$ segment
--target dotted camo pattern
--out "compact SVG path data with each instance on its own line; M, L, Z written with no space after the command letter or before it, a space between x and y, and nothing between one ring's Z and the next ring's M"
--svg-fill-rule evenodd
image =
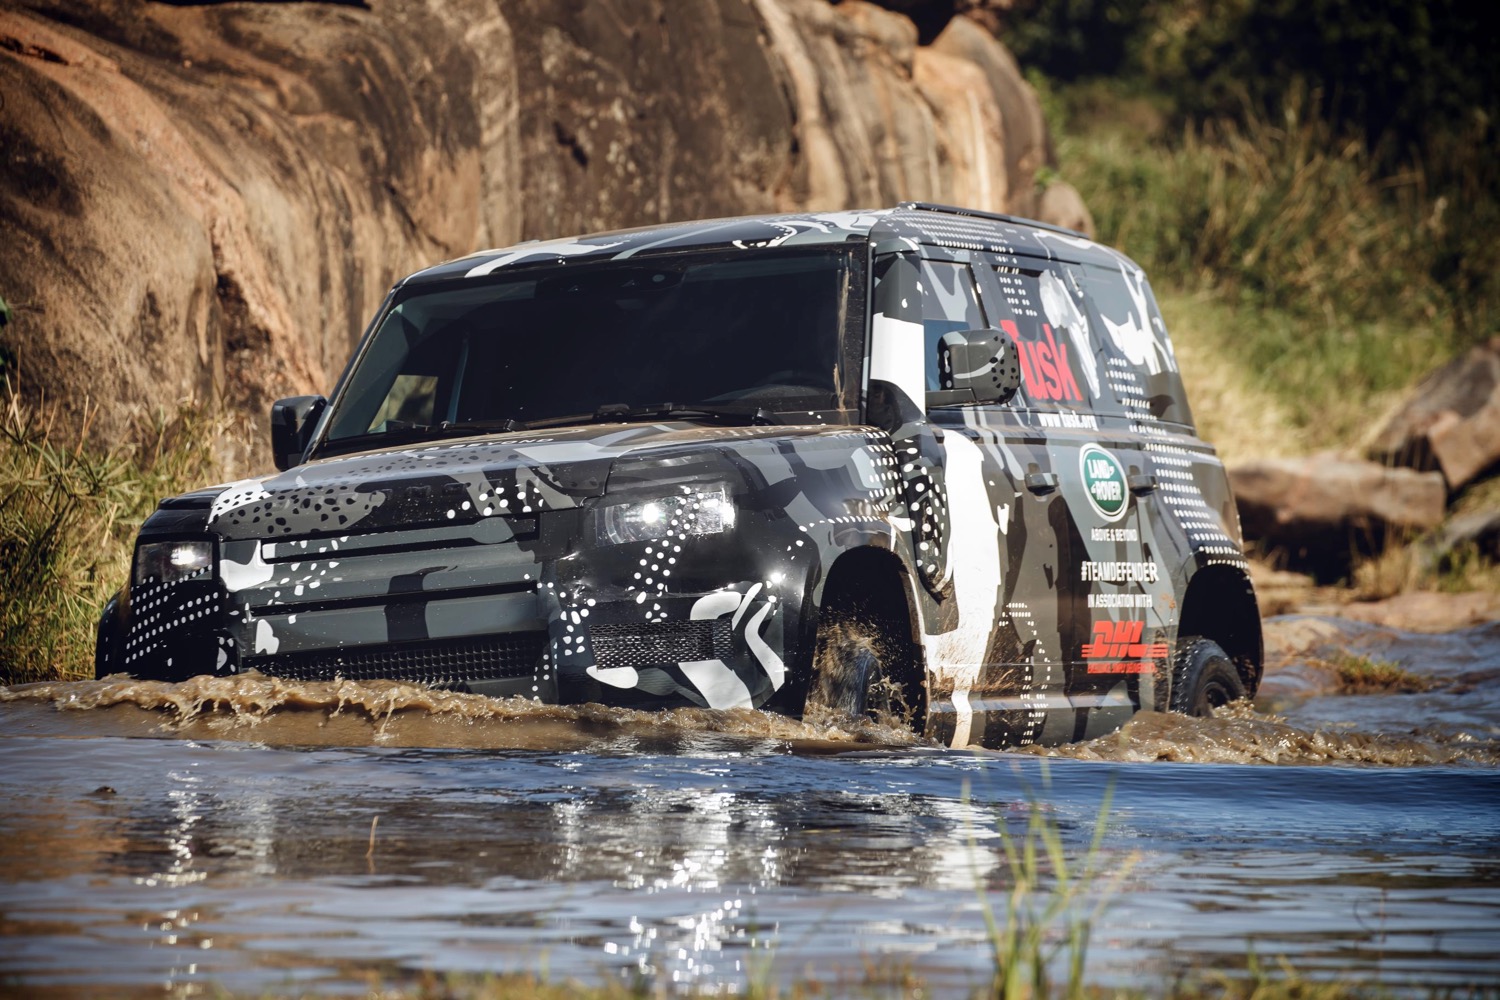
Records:
M1180 601L1194 573L1211 564L1246 572L1232 499L1218 458L1195 435L1165 329L1140 269L1119 254L1085 240L1015 223L910 209L695 223L495 250L431 268L407 281L479 277L519 263L624 257L691 247L737 253L779 246L865 242L872 262L872 341L865 359L846 359L845 371L923 369L924 259L968 269L986 320L1046 321L1053 381L1040 382L1044 355L1018 353L1031 379L1008 405L926 410L906 379L868 379L865 423L717 428L678 423L591 426L459 440L310 462L276 475L226 485L168 502L143 528L142 539L211 535L219 541L213 577L173 584L148 579L120 592L101 621L98 670L173 679L203 672L229 673L298 653L521 631L546 631L545 654L517 692L551 701L595 697L632 703L799 709L825 580L840 556L866 547L887 551L903 577L922 633L932 732L953 744L1053 742L1096 736L1162 699L1154 669L1131 670L1125 655L1095 673L1081 655L1101 622L1143 621L1147 641L1175 642ZM603 624L649 630L718 619L729 622L730 653L694 661L598 667L589 630ZM1131 476L1155 476L1155 492L1128 496L1125 516L1110 524L1089 503L1079 448L1090 441L1106 447ZM657 539L613 545L601 538L602 505L658 498L679 522ZM698 533L692 522L716 490L732 496L736 521L731 531ZM883 330L917 331L910 339L881 338ZM1077 388L1077 401L1041 398Z

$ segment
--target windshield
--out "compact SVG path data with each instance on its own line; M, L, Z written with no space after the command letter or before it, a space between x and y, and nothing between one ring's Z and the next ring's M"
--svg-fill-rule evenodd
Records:
M555 423L570 417L584 423L612 407L672 405L724 410L805 411L838 409L841 375L837 369L850 292L850 251L824 248L816 252L751 251L739 254L549 266L441 286L417 285L398 293L334 404L326 440L330 444L419 430L463 433L464 426Z

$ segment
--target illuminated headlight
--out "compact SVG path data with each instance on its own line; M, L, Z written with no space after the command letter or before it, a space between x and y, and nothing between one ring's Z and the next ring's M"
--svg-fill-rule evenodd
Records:
M673 537L686 537L718 534L732 529L735 522L736 510L726 489L721 486L626 503L613 503L596 510L596 522L599 536L614 545Z
M152 581L169 583L206 577L212 569L215 544L210 540L156 542L143 544L136 549L132 578L132 582L137 585Z

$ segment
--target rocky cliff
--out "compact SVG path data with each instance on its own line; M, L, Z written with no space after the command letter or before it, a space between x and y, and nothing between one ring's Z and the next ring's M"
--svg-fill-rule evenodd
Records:
M0 333L6 372L19 368L24 392L56 402L75 423L91 400L97 440L121 440L136 413L190 398L259 414L271 397L330 388L350 347L393 279L415 267L491 245L657 221L772 211L885 205L909 198L945 201L1089 226L1085 209L1064 185L1039 196L1033 180L1049 151L1038 104L1006 49L974 21L955 16L925 45L907 16L866 2L811 0L372 0L367 4L277 3L160 4L129 0L33 0L0 8L0 287L14 318Z

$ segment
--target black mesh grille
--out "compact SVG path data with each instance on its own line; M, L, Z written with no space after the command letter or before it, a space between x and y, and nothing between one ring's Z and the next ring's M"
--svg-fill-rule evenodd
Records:
M589 631L596 661L601 668L624 667L640 667L658 664L725 658L732 652L732 627L728 618L652 625L631 624L595 625Z
M337 677L353 680L392 679L427 684L437 687L454 687L469 682L531 676L548 638L544 630L474 638L436 640L343 650L328 650L282 656L248 658L243 665L271 675L300 680L330 680Z

